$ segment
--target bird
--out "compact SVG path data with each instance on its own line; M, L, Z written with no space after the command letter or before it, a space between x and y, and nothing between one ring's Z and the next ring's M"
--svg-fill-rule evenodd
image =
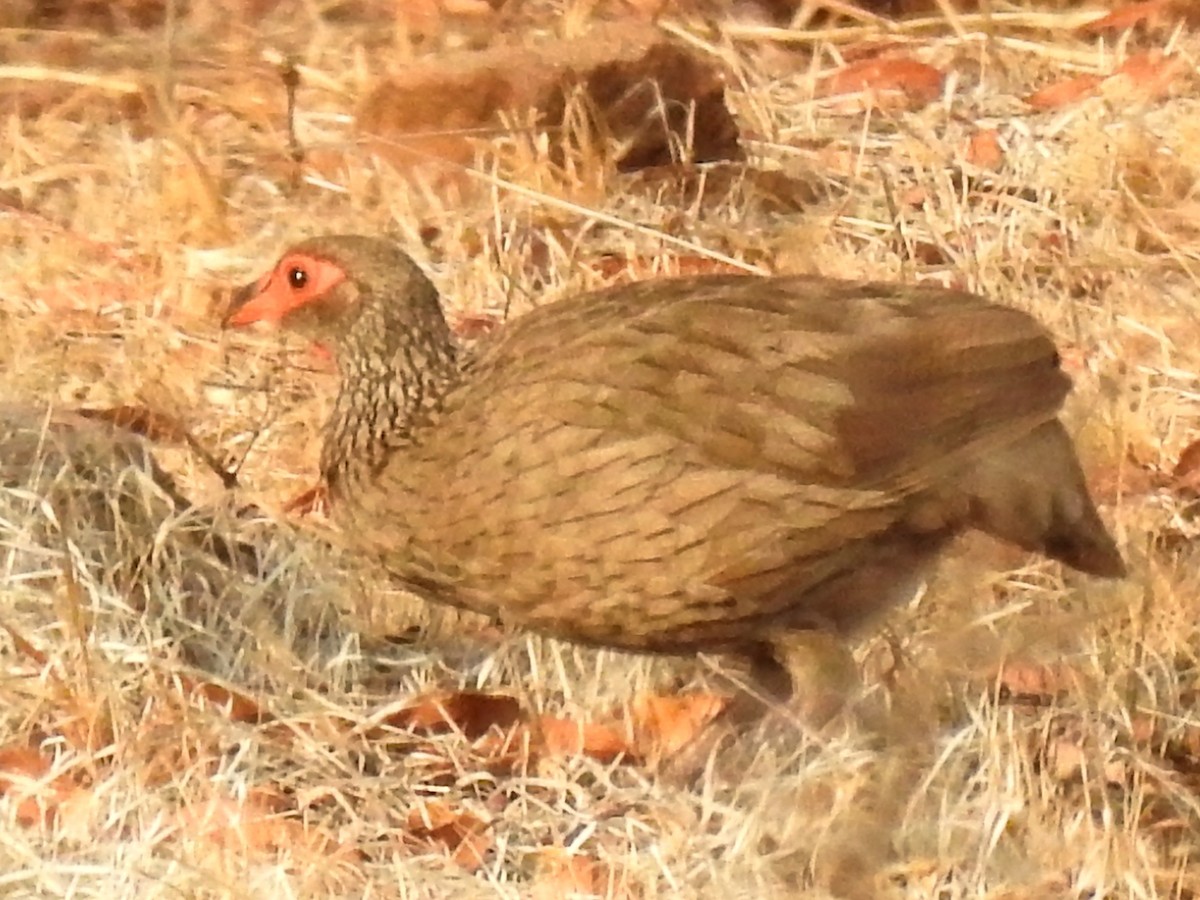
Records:
M335 518L355 551L383 565L394 582L431 602L471 610L528 630L586 645L653 654L723 654L746 659L782 699L791 693L789 643L809 632L854 638L910 596L956 536L974 529L1102 579L1125 577L1126 565L1091 496L1073 441L1058 416L1072 387L1050 333L1030 314L969 292L932 285L849 280L813 275L704 274L620 284L537 306L468 347L455 339L432 281L399 243L383 236L321 235L295 243L264 276L232 293L222 326L237 329L259 323L291 329L332 352L341 381L324 433L320 466Z

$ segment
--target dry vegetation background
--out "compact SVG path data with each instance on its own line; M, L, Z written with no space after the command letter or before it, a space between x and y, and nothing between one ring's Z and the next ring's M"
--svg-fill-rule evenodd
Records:
M1193 3L867 2L652 3L647 0L192 0L8 0L0 11L0 392L0 895L7 897L684 897L1191 898L1200 895L1200 571L1196 547L1200 478L1200 109ZM318 433L335 381L324 358L276 335L222 335L217 323L227 287L259 274L288 240L325 231L393 232L433 274L464 336L586 286L668 272L739 268L964 284L1035 312L1057 333L1078 386L1070 417L1098 494L1134 566L1127 583L1098 584L980 540L963 544L919 598L856 648L862 695L822 730L783 714L720 747L693 779L667 778L661 772L723 702L709 665L589 651L422 609L348 563L312 495Z

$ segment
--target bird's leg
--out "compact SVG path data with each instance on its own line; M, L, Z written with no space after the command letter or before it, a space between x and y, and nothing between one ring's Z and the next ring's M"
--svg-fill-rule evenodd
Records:
M787 710L798 719L802 728L819 730L847 706L858 692L860 681L857 665L844 639L829 630L788 630L772 636L769 642L750 644L738 649L735 655L744 661L745 667L739 667L746 677L725 676L736 686L734 696L721 715L707 725L686 748L674 756L660 772L668 781L689 784L706 771L710 759L726 740L735 740L760 724L772 711Z
M848 705L861 690L860 672L846 640L835 632L817 629L786 631L774 637L771 644L771 657L777 670L769 675L774 684L782 677L788 678L791 689L789 704L807 726L818 728L824 726Z
M744 662L744 679L729 679L734 682L735 693L724 714L724 719L740 729L757 723L773 708L786 706L795 695L795 687L790 671L779 660L772 645L765 642L746 646L738 655Z
M741 654L749 663L748 682L736 695L726 712L726 719L739 725L754 724L773 708L789 708L807 726L820 729L852 700L860 686L858 669L848 646L842 637L830 631L815 629L797 629L779 633L766 642L747 647Z

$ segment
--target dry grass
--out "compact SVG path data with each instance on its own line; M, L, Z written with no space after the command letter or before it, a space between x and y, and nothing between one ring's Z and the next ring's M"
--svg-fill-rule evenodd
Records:
M743 24L723 35L682 25L698 46L732 63L730 95L754 163L809 185L808 199L767 209L762 188L740 178L685 201L610 172L594 148L552 168L546 142L518 132L496 138L476 169L454 174L395 174L356 146L350 113L378 74L416 51L375 25L314 21L309 3L249 23L197 4L177 25L169 61L159 31L108 38L0 31L39 110L6 115L0 172L0 316L3 395L44 408L143 404L181 420L207 448L242 464L231 492L186 447L160 442L155 455L225 533L257 545L270 577L252 578L195 547L196 518L172 513L142 469L103 465L73 474L57 458L0 489L0 894L6 897L570 896L557 847L598 867L582 883L609 897L1192 897L1200 893L1200 724L1197 720L1200 574L1187 499L1164 474L1200 432L1200 102L1196 98L1197 34L1075 36L1078 12L1007 8L993 18L924 19L894 36L921 60L954 72L942 99L916 110L857 110L812 89L872 24L788 34ZM332 378L304 347L218 332L212 291L257 274L287 240L324 231L394 232L425 265L455 311L513 313L599 282L599 256L708 252L776 271L962 282L1037 313L1060 336L1079 386L1072 414L1100 494L1134 565L1128 583L1098 584L975 541L962 548L921 596L857 649L865 690L856 710L817 735L785 719L721 748L695 786L675 786L643 766L580 757L497 762L463 734L420 735L379 723L381 713L435 685L511 693L526 711L600 719L638 694L705 679L693 663L627 657L443 620L352 569L311 518L284 525L283 505L313 481L318 421L331 398ZM1122 83L1063 107L1035 113L1019 99L1053 80L1113 67L1142 48L1169 46L1187 65L1168 89L1149 97ZM450 859L413 819L430 799L470 813L489 835L482 860ZM309 161L289 161L277 59L296 58L303 79L295 129ZM1005 165L981 172L963 158L972 133L997 128ZM412 644L386 638L430 619L434 627ZM123 105L130 84L148 86L149 105ZM529 3L528 20L552 23L555 7Z

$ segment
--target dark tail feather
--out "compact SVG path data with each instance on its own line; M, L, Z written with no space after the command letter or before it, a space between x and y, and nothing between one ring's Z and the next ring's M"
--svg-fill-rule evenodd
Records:
M1080 571L1097 576L1111 578L1124 577L1127 571L1123 558L1091 499L1072 441L1059 421L1045 423L1023 438L973 464L959 483L970 498L972 525L989 534L1060 561Z

